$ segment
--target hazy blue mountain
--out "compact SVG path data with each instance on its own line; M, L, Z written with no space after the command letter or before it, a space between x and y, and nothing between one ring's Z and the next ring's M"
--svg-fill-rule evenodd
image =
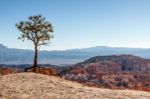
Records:
M39 63L50 64L59 65L68 64L72 64L83 61L83 60L96 56L98 56L103 55L101 56L108 55L113 55L126 54L130 54L138 56L145 58L150 58L150 49L134 48L130 48L116 47L98 46L97 47L93 47L80 49L73 49L61 51L40 51L39 56ZM0 64L31 64L33 60L34 51L32 50L26 50L20 49L8 48L5 46L1 44L0 45Z

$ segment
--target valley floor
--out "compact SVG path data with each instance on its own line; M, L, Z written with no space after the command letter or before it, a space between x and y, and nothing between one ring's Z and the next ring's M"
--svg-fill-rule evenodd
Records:
M127 90L114 90L98 88L95 88L84 86L81 84L75 82L64 80L64 79L52 76L45 75L32 73L15 73L17 74L12 74L1 76L0 77L0 99L150 99L150 93L148 92L141 91Z

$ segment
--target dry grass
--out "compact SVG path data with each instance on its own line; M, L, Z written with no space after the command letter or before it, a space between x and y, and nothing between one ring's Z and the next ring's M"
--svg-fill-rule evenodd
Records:
M87 87L75 82L67 81L63 79L57 77L39 74L31 73L20 73L16 74L12 74L3 76L0 76L0 99L150 99L150 93L141 91L125 90L114 90L97 88Z

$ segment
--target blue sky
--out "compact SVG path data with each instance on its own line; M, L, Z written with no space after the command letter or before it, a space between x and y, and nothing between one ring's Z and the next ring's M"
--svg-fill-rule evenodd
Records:
M20 33L15 26L16 23L22 20L27 20L28 16L32 15L41 14L46 17L46 19L52 23L54 27L54 38L51 42L50 46L42 46L41 49L44 50L57 50L77 48L82 48L96 46L100 46L125 47L131 47L150 48L150 0L0 0L0 43L12 48L31 49L33 48L32 42L28 41L23 42L17 39Z

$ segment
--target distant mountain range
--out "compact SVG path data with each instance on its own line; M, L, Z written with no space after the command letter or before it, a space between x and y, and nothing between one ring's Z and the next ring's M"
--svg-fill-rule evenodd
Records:
M89 58L96 56L112 55L129 54L130 54L138 56L145 58L150 58L150 49L134 48L115 47L100 46L96 46L98 47L94 47L79 49L74 49L59 51L60 50L54 51L40 51L39 54L39 63L44 64L42 63L47 64L62 65L69 64L74 64L78 62L81 62ZM33 50L26 50L22 49L8 48L5 46L1 44L0 45L0 64L32 64L34 52Z

